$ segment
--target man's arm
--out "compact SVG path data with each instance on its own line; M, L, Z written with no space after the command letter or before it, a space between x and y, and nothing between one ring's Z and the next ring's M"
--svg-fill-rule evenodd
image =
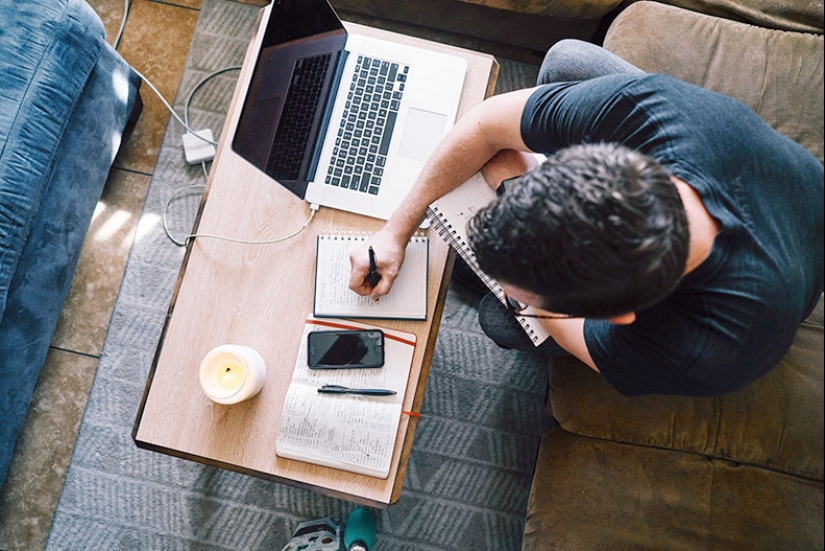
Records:
M424 219L428 205L463 183L479 170L500 151L509 149L527 151L520 132L521 117L526 103L533 90L527 89L491 97L465 115L448 133L426 163L413 188L383 228L373 236L369 243L351 254L352 267L350 289L361 295L370 295L374 300L388 293L403 261L406 244ZM377 269L382 278L374 288L370 283L368 275L369 271L368 246L372 246L376 253Z
M577 319L541 319L542 324L556 343L595 371L600 372L588 350L584 336L584 319L575 318Z

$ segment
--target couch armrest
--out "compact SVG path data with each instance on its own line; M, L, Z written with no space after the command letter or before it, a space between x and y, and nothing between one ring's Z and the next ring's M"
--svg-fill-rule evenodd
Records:
M696 12L777 30L823 34L823 16L822 2L807 0L667 0L664 3L679 7Z

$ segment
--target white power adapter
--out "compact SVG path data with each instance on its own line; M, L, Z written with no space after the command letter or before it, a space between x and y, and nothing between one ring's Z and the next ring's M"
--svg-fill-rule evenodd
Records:
M187 163L193 165L212 160L216 154L216 150L213 144L214 140L211 129L204 129L194 133L188 132L182 136L182 142Z

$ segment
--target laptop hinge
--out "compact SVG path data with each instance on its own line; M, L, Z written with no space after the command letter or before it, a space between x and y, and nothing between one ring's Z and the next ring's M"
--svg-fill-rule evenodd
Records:
M327 129L323 132L319 132L316 138L316 147L313 148L313 154L308 168L307 181L311 182L314 181L321 152L321 148L319 142L323 141L330 130L329 125L338 91L340 86L341 78L349 52L344 48L339 51L338 58L333 79L334 84L331 88L328 96L326 100L319 129Z

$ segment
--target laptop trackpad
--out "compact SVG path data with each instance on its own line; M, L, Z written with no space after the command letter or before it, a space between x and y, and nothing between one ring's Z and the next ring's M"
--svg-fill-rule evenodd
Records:
M400 146L399 155L408 158L425 162L443 137L447 116L410 107Z

